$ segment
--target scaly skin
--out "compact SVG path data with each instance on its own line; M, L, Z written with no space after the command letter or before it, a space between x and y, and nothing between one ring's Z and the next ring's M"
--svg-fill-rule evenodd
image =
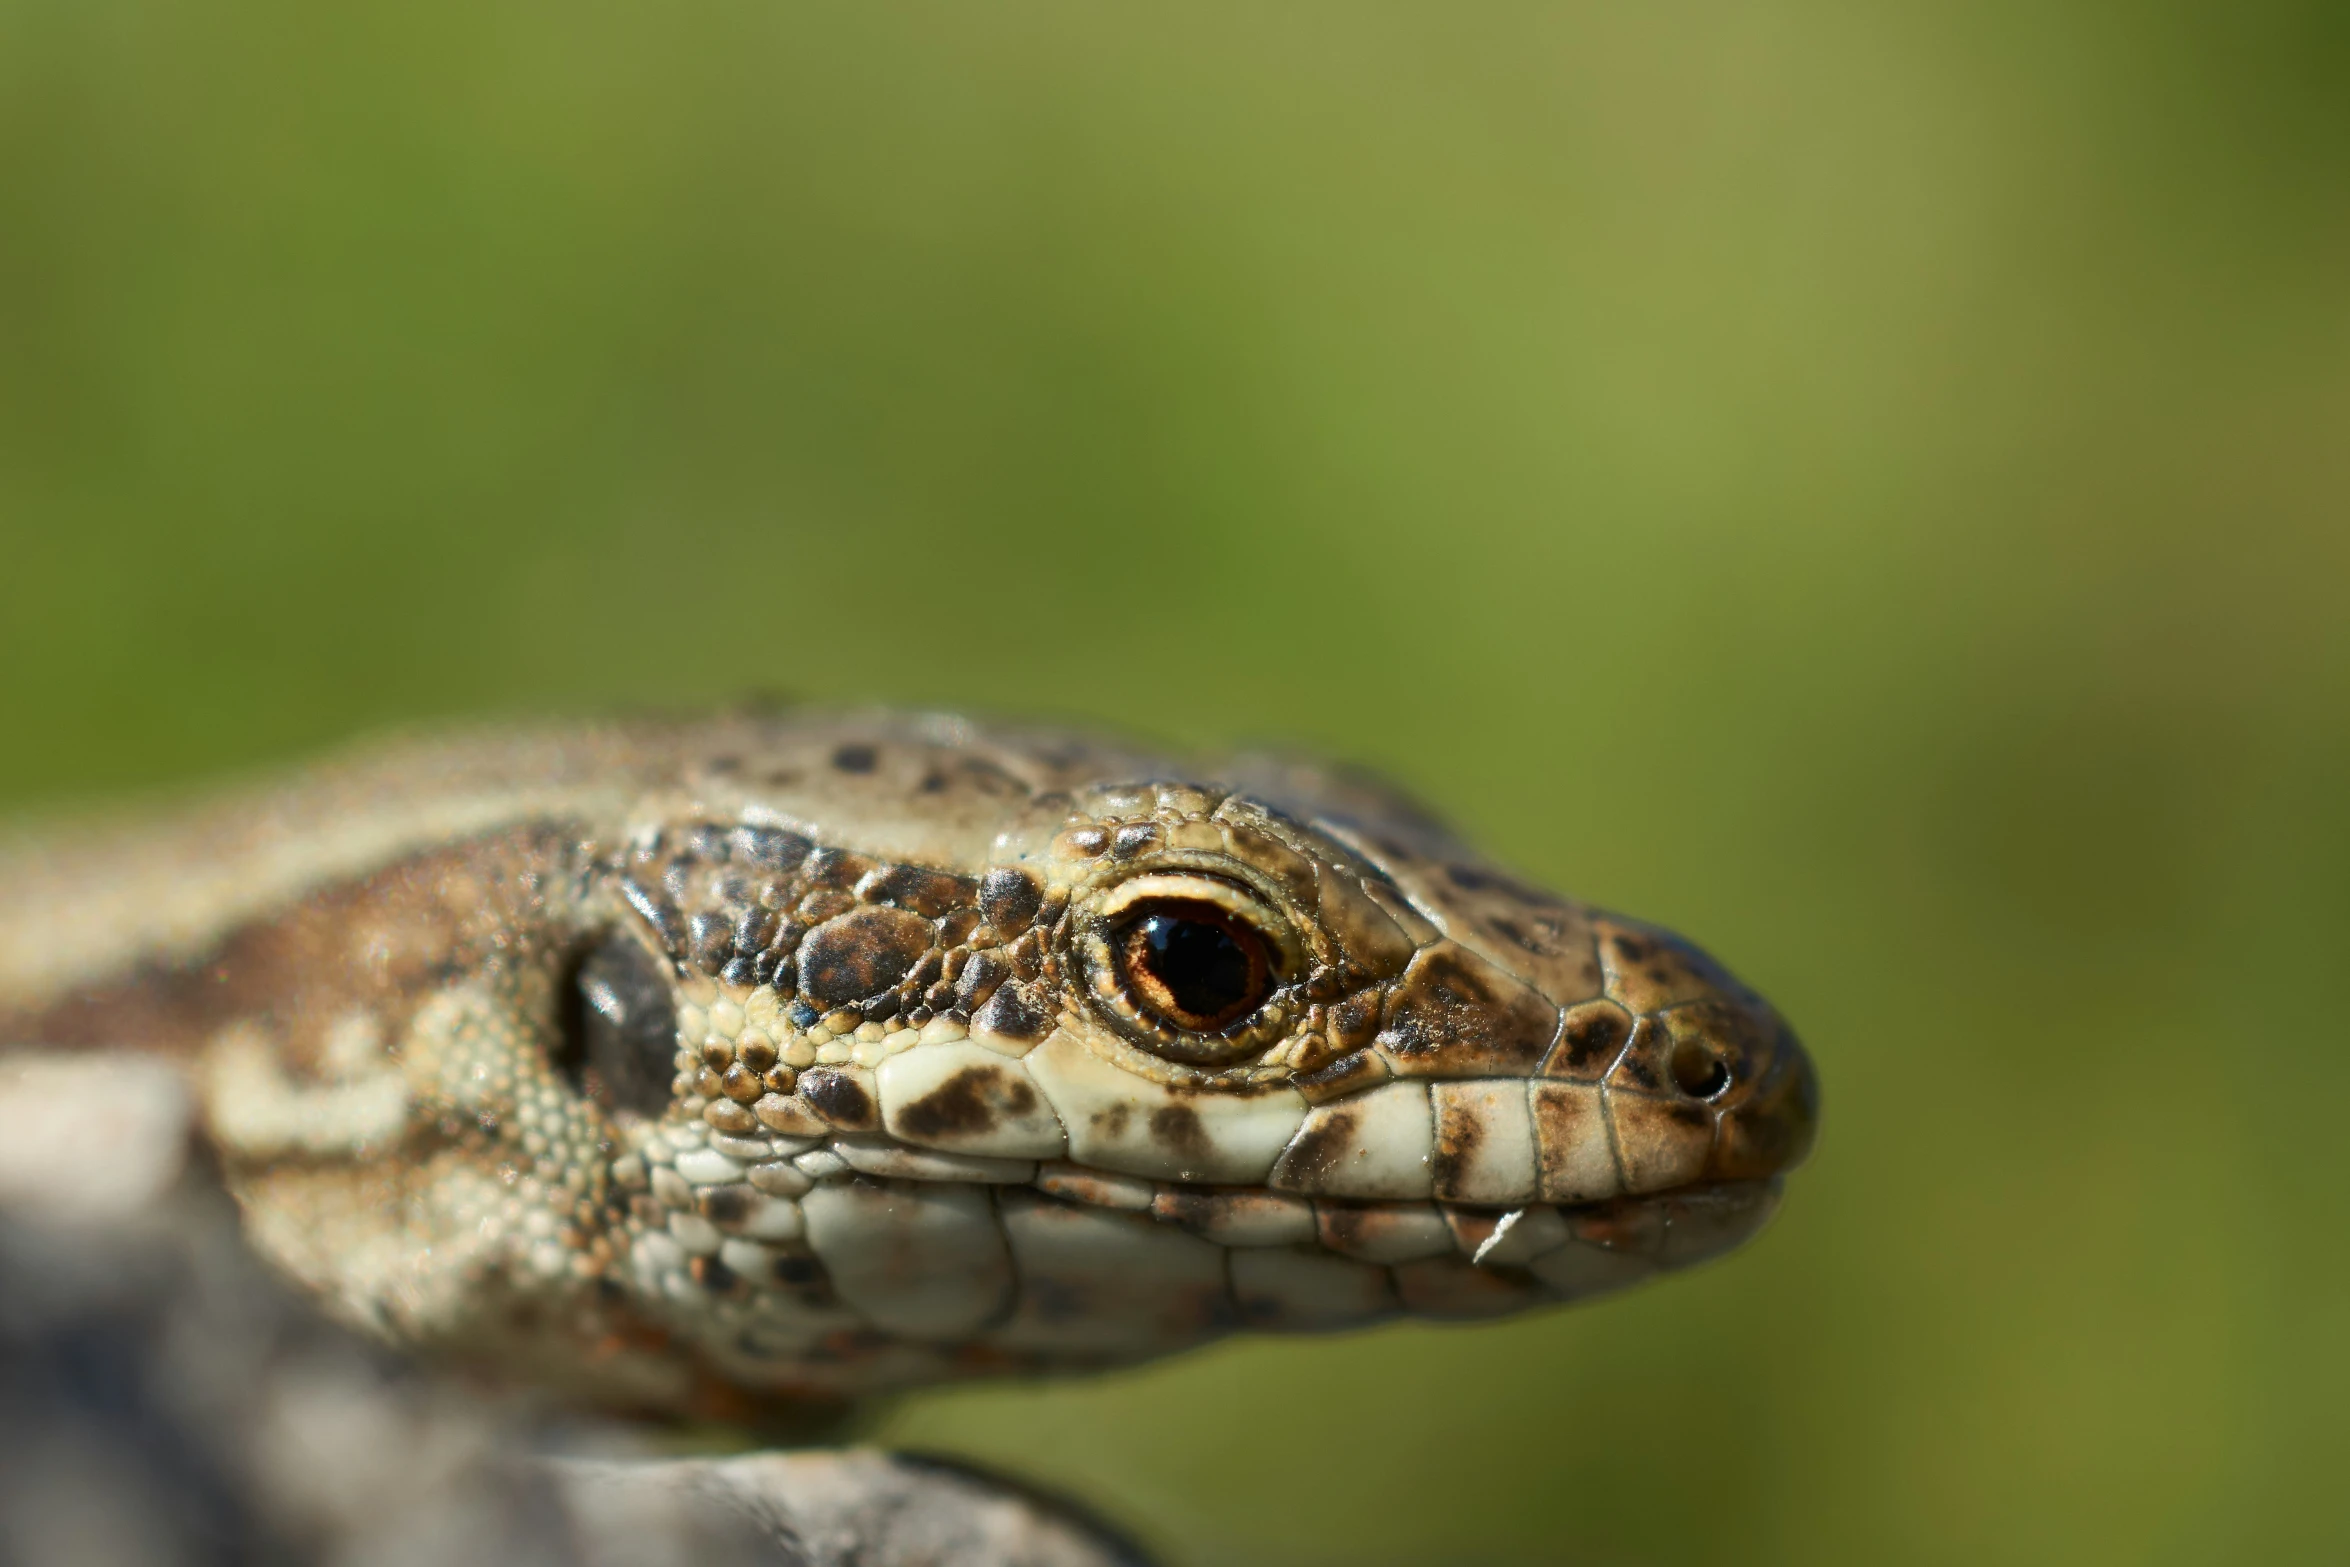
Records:
M1812 1137L1817 1088L1800 1045L1768 1005L1670 934L1525 887L1477 858L1416 808L1361 778L1259 756L1182 763L1078 735L863 713L745 717L483 735L381 749L165 824L37 836L0 855L0 1043L163 1056L183 1065L254 1244L344 1319L417 1352L552 1386L611 1408L754 1420L945 1378L1100 1367L1167 1354L1236 1329L1325 1330L1396 1316L1479 1317L1598 1294L1721 1252L1759 1228ZM1138 911L1221 899L1265 956L1263 1001L1219 1031L1170 1025L1121 967ZM105 1157L108 1107L90 1105L90 1142Z

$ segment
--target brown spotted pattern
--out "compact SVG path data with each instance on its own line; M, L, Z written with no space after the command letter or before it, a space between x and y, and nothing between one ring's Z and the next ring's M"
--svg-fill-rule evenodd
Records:
M1320 1332L1403 1314L1472 1319L1607 1292L1736 1245L1765 1220L1816 1119L1815 1080L1795 1037L1767 1004L1678 937L1523 885L1463 848L1424 812L1363 778L1252 756L1184 764L1085 738L918 715L729 718L457 740L334 765L278 794L212 808L178 832L34 843L1 865L0 1040L164 1054L187 1064L255 1243L349 1318L404 1343L620 1405L730 1417L948 1378L1133 1362L1245 1328ZM1147 891L1239 910L1278 961L1264 1004L1210 1036L1190 1036L1129 994L1107 952L1123 897Z

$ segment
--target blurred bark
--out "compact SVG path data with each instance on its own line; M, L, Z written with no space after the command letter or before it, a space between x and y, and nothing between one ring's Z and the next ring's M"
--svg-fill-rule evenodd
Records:
M162 1069L25 1057L0 1062L0 1567L194 1567L198 1564L333 1564L366 1567L480 1563L516 1567L1148 1567L1147 1558L1069 1505L948 1463L871 1451L783 1452L702 1461L544 1455L552 1448L608 1453L629 1444L622 1431L535 1426L514 1409L427 1374L323 1320L258 1264L242 1244L233 1205L189 1155L184 1102Z

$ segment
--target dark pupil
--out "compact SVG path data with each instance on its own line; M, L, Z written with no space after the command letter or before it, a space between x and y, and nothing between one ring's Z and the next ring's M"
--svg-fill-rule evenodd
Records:
M1255 980L1250 955L1221 924L1162 913L1148 915L1136 928L1139 959L1179 1008L1202 1018L1218 1018L1251 1000Z

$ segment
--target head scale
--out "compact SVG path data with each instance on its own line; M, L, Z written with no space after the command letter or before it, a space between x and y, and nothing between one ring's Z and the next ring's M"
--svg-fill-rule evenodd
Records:
M1664 932L1525 887L1474 857L1414 808L1362 780L1246 757L1188 769L1051 735L981 734L949 721L846 720L697 735L687 760L517 876L529 939L490 943L406 1018L389 1056L406 1108L357 1159L400 1198L362 1267L319 1242L320 1197L281 1156L247 1161L240 1175L259 1233L353 1309L407 1338L526 1346L509 1357L627 1403L834 1398L955 1376L1119 1363L1171 1352L1235 1329L1326 1330L1402 1315L1476 1318L1608 1292L1726 1250L1758 1229L1810 1139L1817 1097L1808 1060L1777 1013L1694 948ZM432 1237L464 1257L462 1289L402 1252Z

